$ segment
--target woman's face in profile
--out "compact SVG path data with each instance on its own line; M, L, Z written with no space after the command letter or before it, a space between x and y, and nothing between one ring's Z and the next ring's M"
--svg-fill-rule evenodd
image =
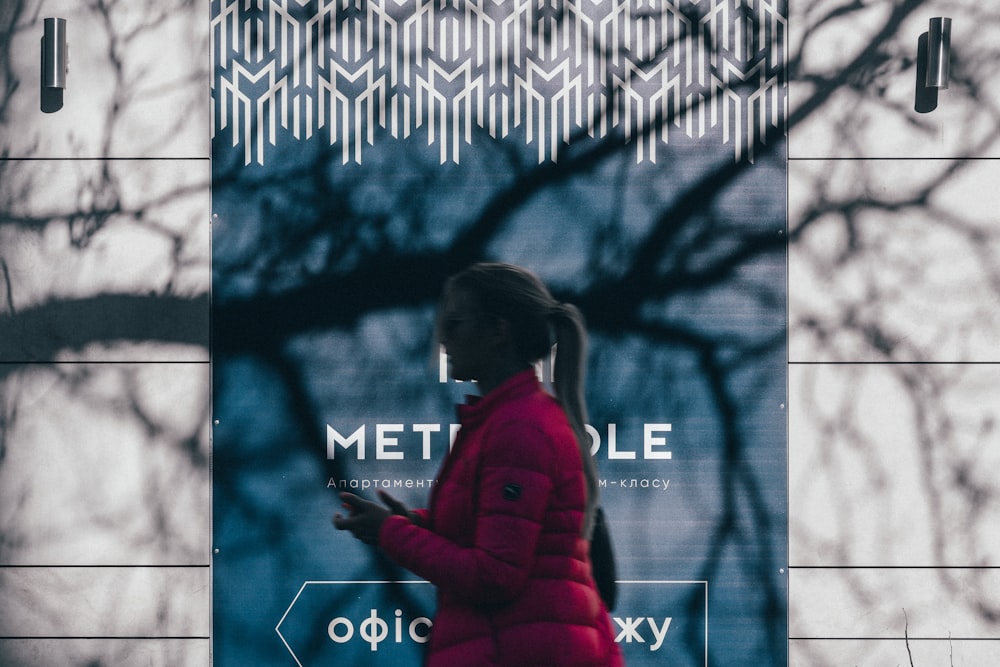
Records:
M443 300L440 329L441 342L448 356L450 373L453 379L467 381L483 377L483 373L491 357L487 349L487 321L475 295L467 290L457 288L449 291Z

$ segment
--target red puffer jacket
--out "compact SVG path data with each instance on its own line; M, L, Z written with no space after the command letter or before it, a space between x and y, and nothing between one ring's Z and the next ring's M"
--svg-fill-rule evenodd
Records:
M439 474L422 527L398 515L385 520L379 538L381 546L392 560L438 587L438 608L432 631L427 664L431 667L606 667L623 665L612 631L610 619L591 577L587 541L580 537L586 495L579 449L560 405L540 387L533 371L525 371L511 378L479 400L459 407L461 430Z

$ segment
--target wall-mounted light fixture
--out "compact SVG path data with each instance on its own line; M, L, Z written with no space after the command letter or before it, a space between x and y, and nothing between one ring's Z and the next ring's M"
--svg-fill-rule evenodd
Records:
M66 85L68 66L68 45L66 19L60 18L45 18L43 22L44 30L40 45L41 76L39 80L40 88L40 110L45 113L53 113L60 110L63 106L63 95Z
M62 18L44 18L44 27L42 63L42 86L48 88L65 89L68 59L68 48L66 28L66 20Z
M930 19L927 43L927 54L926 85L929 88L947 89L949 85L951 26L951 18L936 17Z

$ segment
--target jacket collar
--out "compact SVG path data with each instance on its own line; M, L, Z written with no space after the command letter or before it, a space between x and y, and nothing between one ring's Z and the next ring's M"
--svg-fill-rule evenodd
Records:
M530 368L513 375L484 396L472 395L466 395L466 403L457 406L457 411L460 423L464 426L470 426L480 423L493 412L496 407L512 400L539 390L540 386L534 368Z

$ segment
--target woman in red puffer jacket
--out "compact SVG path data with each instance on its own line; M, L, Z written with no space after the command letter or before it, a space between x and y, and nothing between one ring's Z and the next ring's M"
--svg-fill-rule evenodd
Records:
M588 542L597 502L597 476L584 427L582 376L585 335L580 314L573 306L556 302L538 278L521 268L502 264L477 264L449 280L438 320L438 336L447 351L454 379L476 380L481 393L458 408L461 430L437 477L428 509L409 512L397 501L381 493L386 508L346 493L342 496L350 516L335 516L334 525L380 547L393 561L436 585L439 599L426 663L431 667L480 666L529 667L617 667L623 664L607 612L592 578ZM554 384L559 400L546 392L537 379L533 364L551 351L552 330L558 345Z

